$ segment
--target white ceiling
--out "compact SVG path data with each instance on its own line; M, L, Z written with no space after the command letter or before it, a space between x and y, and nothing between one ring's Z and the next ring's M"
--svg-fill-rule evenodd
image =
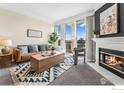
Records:
M93 10L100 5L102 4L98 3L5 3L7 4L3 3L3 5L1 2L0 7L11 11L12 11L28 16L30 16L41 20L46 22L53 23L60 20L70 17L71 17L78 14L92 10Z

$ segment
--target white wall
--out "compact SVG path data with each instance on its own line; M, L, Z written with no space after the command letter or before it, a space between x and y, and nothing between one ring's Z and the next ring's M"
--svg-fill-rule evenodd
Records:
M55 25L57 25L69 23L74 22L85 19L87 16L92 16L94 14L94 10L92 10L79 14L76 15L68 18L62 19L64 20L60 20L56 22L55 21Z
M93 28L93 16L90 16L86 17L86 62L93 62L94 61L93 56L93 40L92 42L93 34L92 36Z
M22 15L17 13L2 9L0 9L0 39L11 39L13 44L13 46L19 45L22 44L42 44L47 43L48 38L48 34L50 34L53 30L54 32L54 26L52 26L52 25L36 19ZM27 29L41 30L43 34L42 37L43 38L28 38L27 35Z

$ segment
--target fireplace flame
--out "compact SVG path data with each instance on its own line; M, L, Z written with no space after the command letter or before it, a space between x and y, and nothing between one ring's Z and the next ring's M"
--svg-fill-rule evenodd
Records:
M108 61L109 65L114 65L121 64L122 63L122 59L114 56L111 56L109 62Z

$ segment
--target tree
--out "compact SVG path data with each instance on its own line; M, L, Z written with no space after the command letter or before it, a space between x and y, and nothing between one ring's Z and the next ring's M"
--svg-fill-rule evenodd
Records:
M85 40L82 38L81 38L77 41L78 45L78 48L82 48L85 47Z

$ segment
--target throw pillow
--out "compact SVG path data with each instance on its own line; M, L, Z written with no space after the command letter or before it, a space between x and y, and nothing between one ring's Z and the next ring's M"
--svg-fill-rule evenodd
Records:
M39 51L46 51L46 45L39 45Z
M38 52L38 46L36 45L30 45L29 48L29 52Z
M21 47L17 47L19 48L21 53L24 54L28 53L28 49L27 46L23 46Z

